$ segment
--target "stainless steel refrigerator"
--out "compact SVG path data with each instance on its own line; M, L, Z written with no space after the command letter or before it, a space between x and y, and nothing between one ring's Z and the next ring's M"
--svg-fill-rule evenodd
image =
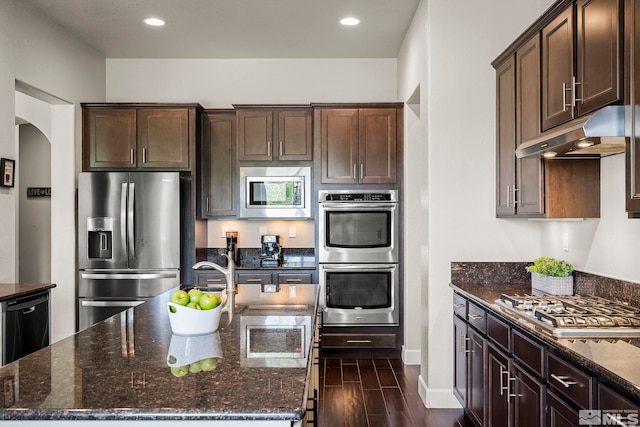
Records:
M134 306L179 284L180 280L180 178L178 172L87 172L79 174L78 187L78 284L77 289L78 303L78 331L95 323Z

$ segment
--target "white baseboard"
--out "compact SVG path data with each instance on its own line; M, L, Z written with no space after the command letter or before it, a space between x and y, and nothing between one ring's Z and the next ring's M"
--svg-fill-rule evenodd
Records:
M419 377L418 392L425 407L430 408L460 408L462 407L454 395L452 389L428 389L421 374Z
M407 350L403 344L402 349L402 360L405 365L421 365L421 350Z

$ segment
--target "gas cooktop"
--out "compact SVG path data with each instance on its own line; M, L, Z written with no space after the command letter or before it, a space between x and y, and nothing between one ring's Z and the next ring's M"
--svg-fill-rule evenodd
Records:
M510 295L502 294L495 303L507 311L525 319L559 337L625 337L640 336L640 309L621 302L617 302L594 296L563 296L545 295L541 296L531 295Z

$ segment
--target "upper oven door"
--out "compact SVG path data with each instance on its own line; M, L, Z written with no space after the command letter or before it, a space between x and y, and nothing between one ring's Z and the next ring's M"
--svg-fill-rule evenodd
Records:
M319 263L398 263L398 203L390 202L320 202L319 219Z

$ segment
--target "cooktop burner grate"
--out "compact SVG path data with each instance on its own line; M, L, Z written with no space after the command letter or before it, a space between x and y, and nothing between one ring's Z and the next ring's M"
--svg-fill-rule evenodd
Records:
M640 336L640 309L621 302L617 302L594 296L563 296L545 295L541 296L531 295L510 295L502 294L500 299L495 302L503 308L543 327L557 336Z

